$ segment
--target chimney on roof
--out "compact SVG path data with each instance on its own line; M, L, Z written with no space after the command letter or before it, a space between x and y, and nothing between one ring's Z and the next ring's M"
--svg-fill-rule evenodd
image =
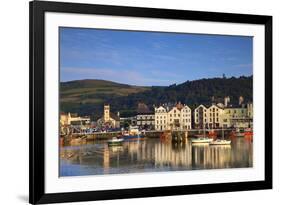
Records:
M228 96L224 98L224 106L227 107L229 102L230 102L230 97Z
M242 105L244 101L244 100L243 96L240 96L239 99L239 105Z

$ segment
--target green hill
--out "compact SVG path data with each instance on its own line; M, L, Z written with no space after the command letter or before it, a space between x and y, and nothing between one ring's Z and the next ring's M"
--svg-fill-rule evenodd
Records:
M134 86L123 84L121 84L109 81L101 80L91 80L87 79L85 80L81 80L65 82L60 82L60 110L63 112L73 112L78 113L82 115L90 115L101 114L100 109L102 109L104 103L110 102L113 99L120 97L126 97L131 94L147 91L151 89L150 87Z
M232 104L237 104L239 96L244 96L245 102L252 101L253 92L252 89L252 76L248 77L243 76L238 78L233 77L229 78L219 78L203 79L192 81L187 81L181 84L159 87L161 86L151 87L134 86L101 80L85 80L66 82L61 83L61 101L60 105L61 111L68 112L75 112L81 115L92 115L96 119L102 115L103 103L110 103L112 112L116 112L119 111L121 116L130 116L136 114L136 110L138 102L143 102L150 106L166 103L174 103L179 101L183 103L187 104L193 108L200 104L210 104L213 98L217 102L222 102L225 96L229 96Z

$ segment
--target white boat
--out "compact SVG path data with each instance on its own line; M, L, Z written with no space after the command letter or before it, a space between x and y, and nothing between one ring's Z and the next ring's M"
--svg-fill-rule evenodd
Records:
M224 140L218 139L210 143L210 145L230 145L231 143L231 141L229 140Z
M194 143L209 143L213 141L213 139L212 138L201 137L197 138L191 139L191 142Z
M209 144L212 145L230 145L231 144L231 140L225 140L224 137L224 131L222 128L222 139L217 139Z
M109 146L116 146L121 145L124 140L125 139L119 139L115 137L111 138L113 139L107 141Z
M203 133L203 137L199 136L201 137L191 139L191 141L193 144L198 143L209 143L213 141L213 139L211 138L205 137L205 127L204 125Z

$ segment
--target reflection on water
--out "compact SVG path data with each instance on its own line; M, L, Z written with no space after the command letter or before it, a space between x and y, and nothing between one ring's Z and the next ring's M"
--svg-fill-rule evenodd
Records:
M231 145L201 145L203 144L193 145L188 139L186 143L181 143L163 142L158 139L146 139L141 141L129 142L124 142L121 146L109 147L105 141L88 142L84 144L76 146L64 146L60 148L60 176L70 176L93 175L108 174L131 173L143 172L187 170L202 169L235 168L252 167L252 142L247 140L243 138L234 138Z

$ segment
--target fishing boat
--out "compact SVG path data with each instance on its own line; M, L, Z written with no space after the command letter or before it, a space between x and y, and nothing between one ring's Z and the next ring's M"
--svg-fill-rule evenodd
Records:
M253 134L253 130L250 128L246 128L244 134L244 136L252 136Z
M122 145L122 144L124 140L125 139L119 139L115 137L111 138L113 139L107 141L108 145L111 146L118 146Z
M222 139L217 139L214 141L210 142L210 145L230 145L231 144L231 140L225 140L224 137L224 131L222 128Z

